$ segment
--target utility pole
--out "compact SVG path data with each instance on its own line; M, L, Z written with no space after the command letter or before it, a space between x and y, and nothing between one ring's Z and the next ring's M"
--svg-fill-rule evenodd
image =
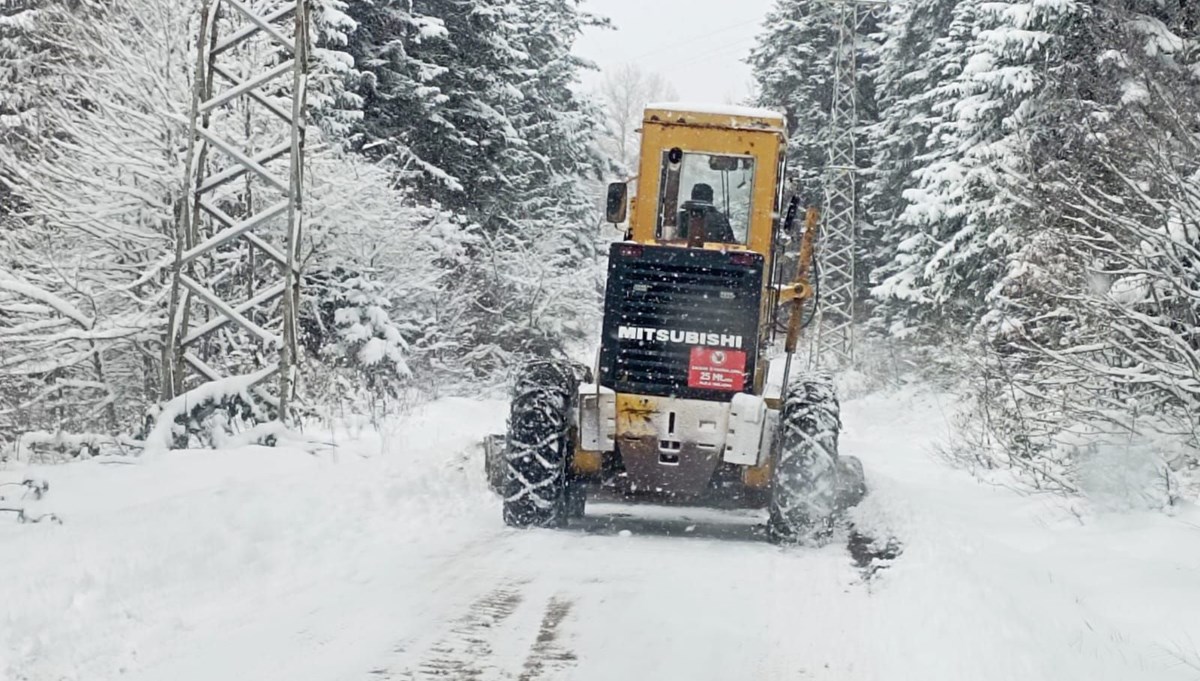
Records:
M824 199L822 234L817 251L820 300L818 323L813 361L816 366L838 367L850 365L855 359L855 332L858 211L857 194L858 75L857 40L862 22L873 9L884 4L882 0L828 0L833 6L835 41L834 63L827 147L827 162L823 179Z
M235 375L251 375L255 395L274 408L279 419L287 421L295 390L298 351L297 320L308 76L311 48L310 0L269 0L252 4L243 0L202 0L191 117L180 121L188 126L190 143L184 175L189 197L178 213L179 224L164 361L164 398L169 399L201 384ZM231 346L254 349L234 359L225 350ZM278 381L274 392L268 388L272 377Z

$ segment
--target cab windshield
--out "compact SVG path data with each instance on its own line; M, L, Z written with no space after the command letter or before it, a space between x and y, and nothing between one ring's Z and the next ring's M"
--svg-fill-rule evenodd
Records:
M746 244L749 230L755 165L753 157L689 152L674 149L663 152L657 230L657 238L669 241L678 240Z

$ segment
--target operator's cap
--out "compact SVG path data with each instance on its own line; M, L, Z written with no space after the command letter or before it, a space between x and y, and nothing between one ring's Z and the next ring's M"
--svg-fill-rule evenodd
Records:
M691 194L691 202L712 204L714 197L714 190L710 185L703 183L697 183L692 187Z

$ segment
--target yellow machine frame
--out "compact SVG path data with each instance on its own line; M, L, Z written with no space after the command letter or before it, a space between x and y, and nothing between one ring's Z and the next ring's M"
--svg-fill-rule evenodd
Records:
M765 272L773 271L773 241L777 223L782 219L783 199L782 175L787 144L786 120L784 115L765 112L713 113L658 107L645 110L641 132L641 156L636 195L631 204L629 239L636 243L686 245L682 242L660 240L657 236L662 153L674 148L690 152L752 157L755 161L750 226L746 245L705 242L702 247L708 249L750 250L763 256ZM642 412L650 408L655 398L621 394L617 396L616 413L619 432L630 432L640 426ZM795 283L778 287L774 295L763 295L763 319L769 319L774 305L808 297L810 291L806 281L807 267L803 267L804 274ZM580 474L598 474L601 468L601 453L576 450L573 469ZM747 468L743 475L745 485L764 490L769 484L770 462L762 466ZM756 393L761 395L765 379L764 367L760 366L753 378ZM811 228L806 234L803 258L811 257ZM815 227L815 212L809 212L809 227Z
M633 203L630 220L632 241L649 244L664 243L656 237L662 153L673 148L688 152L747 156L755 159L754 185L752 193L752 209L747 244L705 243L704 248L754 251L764 257L764 272L772 271L774 226L780 218L783 200L781 176L787 145L786 119L782 114L742 115L723 113L708 113L653 107L645 110L641 132L641 155L636 197ZM763 319L771 312L770 308L780 300L778 296L763 296ZM753 378L756 393L761 394L766 375L761 366Z

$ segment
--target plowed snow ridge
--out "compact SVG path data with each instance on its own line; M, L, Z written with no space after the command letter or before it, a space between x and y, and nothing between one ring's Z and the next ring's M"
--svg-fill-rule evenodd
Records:
M93 462L36 470L0 470L3 480L33 473L49 478L53 489L43 505L65 517L64 526L21 526L0 517L0 681L202 680L301 681L464 679L840 680L1195 680L1200 673L1200 513L1087 515L1082 523L1064 501L985 487L931 456L951 398L910 389L846 402L843 451L862 457L873 490L855 520L873 534L896 533L905 551L891 566L867 582L843 545L785 551L764 544L758 514L594 505L583 525L566 531L512 531L501 525L497 499L486 490L477 443L484 433L503 428L505 404L448 399L429 405L385 433L361 438L324 457L258 448L162 455L129 465Z

